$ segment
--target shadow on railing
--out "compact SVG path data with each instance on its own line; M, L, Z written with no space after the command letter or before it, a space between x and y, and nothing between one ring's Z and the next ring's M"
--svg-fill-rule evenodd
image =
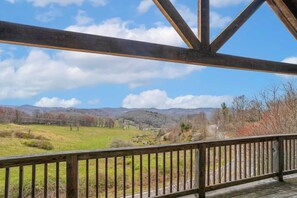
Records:
M297 173L297 159L295 150L297 135L278 135L274 136L264 136L218 141L204 141L170 145L90 151L79 151L50 154L0 158L0 197L115 197L174 197L198 193L200 197L205 197L205 192L236 185L278 176L279 180L283 181L283 175Z

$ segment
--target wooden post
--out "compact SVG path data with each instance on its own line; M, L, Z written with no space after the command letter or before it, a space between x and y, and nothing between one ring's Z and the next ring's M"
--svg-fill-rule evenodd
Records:
M197 149L199 148L195 149L195 160L194 164L195 162L194 166L195 164L194 175L194 186L197 190L199 187L199 149ZM198 198L199 196L198 194L194 194L196 195L194 196Z
M278 140L279 148L278 146L279 150L278 148L279 156L279 160L278 171L278 175L279 181L283 182L284 181L283 178L284 162L284 139L281 137L279 137Z
M206 145L204 144L199 144L198 148L199 152L198 161L198 175L199 193L199 197L201 198L205 197L205 175L206 157Z
M69 198L78 198L78 162L77 155L70 155L72 156L68 156L66 160L67 168L67 184L66 197Z
M204 51L209 51L210 47L209 45L210 41L210 15L209 0L198 0L198 37L201 43L201 50Z

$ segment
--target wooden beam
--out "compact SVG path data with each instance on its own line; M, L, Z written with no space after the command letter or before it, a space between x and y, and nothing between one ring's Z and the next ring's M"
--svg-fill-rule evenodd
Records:
M58 30L31 26L0 21L0 42L6 43L55 49L103 54L146 59L173 62L188 64L210 66L222 68L240 69L257 71L261 71L288 74L297 74L297 65L295 64L284 63L255 59L219 54L210 54L197 50L183 48L157 44L108 37Z
M190 48L198 49L200 46L200 42L189 26L187 24L179 13L175 8L173 4L168 0L153 0L156 5L171 24L184 41Z
M275 13L280 19L287 28L295 38L297 41L297 1L295 0L285 0L287 1L279 0L266 0L269 5Z
M200 40L201 44L201 49L203 49L205 51L209 51L210 33L210 17L209 4L209 0L198 0L198 39Z
M265 1L266 0L253 0L244 10L222 33L217 37L214 40L211 44L211 50L212 52L216 52L233 36L236 32L255 12Z

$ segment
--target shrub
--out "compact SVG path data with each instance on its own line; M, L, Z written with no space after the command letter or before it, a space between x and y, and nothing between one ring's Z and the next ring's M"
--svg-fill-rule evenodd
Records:
M128 141L120 140L115 139L115 140L112 141L109 145L110 148L117 148L128 147L132 147L133 145L132 143Z
M19 132L15 132L14 135L16 138L25 139L33 139L42 140L46 140L48 139L44 137L39 135L37 136L34 135L30 133Z
M32 141L27 141L23 143L25 145L29 147L33 147L46 150L53 150L54 148L54 147L49 141L41 140L30 140Z
M192 127L193 126L189 123L181 123L180 125L182 132L187 131L189 131Z
M4 131L2 132L0 132L0 137L2 138L11 137L12 136L12 132Z

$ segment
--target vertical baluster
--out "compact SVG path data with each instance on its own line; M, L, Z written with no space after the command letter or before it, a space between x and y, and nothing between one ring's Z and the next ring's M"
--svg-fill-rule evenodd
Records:
M155 162L156 162L155 167L155 181L156 179L155 186L156 184L155 189L155 195L158 196L158 152L156 152L155 157L156 157Z
M257 143L258 151L257 149L258 153L257 156L258 154L257 158L258 156L258 162L257 160L258 164L258 175L260 175L260 169L261 171L260 164L261 155L259 154L261 154L260 147L260 142Z
M215 183L216 180L215 176L216 162L216 148L214 145L213 150L213 186L216 182Z
M20 166L19 169L19 198L23 198L23 181L24 171L23 166Z
M60 197L60 193L59 189L60 185L60 169L59 162L56 162L56 198L59 198Z
M234 175L236 181L237 179L237 144L235 144L234 147Z
M167 193L166 192L166 154L167 153L163 152L163 194Z
M270 165L271 163L270 168L271 168L270 171L272 174L274 169L273 164L274 164L273 161L273 141L270 141L270 150L269 148L270 152Z
M265 166L265 155L264 142L262 142L262 173L264 176L265 172L264 174Z
M296 167L296 150L295 152L296 147L295 143L295 139L291 140L293 141L293 169L297 168Z
M177 154L177 191L179 191L180 181L179 183L180 170L179 163L180 159L178 158L180 158L179 151L178 149Z
M284 142L286 145L286 151L285 155L286 159L286 167L285 165L287 171L289 168L289 162L288 149L289 145L288 147L288 140L284 140Z
M229 145L229 181L232 181L232 145Z
M265 172L265 142L262 142L262 173L264 176Z
M10 188L9 189L10 185L10 168L6 168L5 179L5 198L9 198L9 194Z
M253 160L254 168L253 166L254 170L253 172L254 172L253 176L256 176L256 144L254 141L253 146Z
M48 165L46 162L44 165L44 198L47 198L48 194Z
M100 197L99 196L99 165L98 158L96 158L96 168L95 173L96 171L95 175L96 173L96 180L95 183L96 181L95 187L96 185L96 198Z
M294 151L293 156L294 162L293 166L295 170L296 168L296 149L295 151L296 147L296 141L297 140L293 139L293 153Z
M35 191L36 181L36 165L34 165L36 164L32 165L32 184L31 191L32 189L31 196L33 198L35 198L35 194L36 190Z
M108 158L105 158L105 197L107 198L108 196Z
M289 167L291 171L292 169L292 149L291 138L289 141Z
M143 194L143 158L141 153L140 155L140 198L142 198Z
M208 146L207 149L207 184L209 187L210 183L210 146Z
M242 144L239 144L239 178L242 179Z
M269 150L268 141L266 141L266 174L269 173L269 161L270 163L269 156Z
M187 179L186 175L187 171L187 167L185 166L187 166L186 159L186 149L184 149L184 155L183 153L184 159L183 158L184 164L184 169L183 173L184 183L183 181L184 185L183 187L185 187L182 189L186 190L186 185Z
M90 197L89 196L89 161L87 158L86 163L86 198Z
M244 153L243 151L244 155L244 178L247 178L247 168L246 170L247 164L247 154L246 143L244 143Z
M221 146L219 146L219 152L218 150L219 154L219 168L218 172L219 176L218 175L219 183L221 183Z
M148 156L148 196L149 198L151 194L150 190L151 192L151 184L150 186L151 180L151 176L150 171L151 173L150 168L151 170L151 165L150 158L151 160L150 155L149 153Z
M227 180L227 156L226 145L224 145L224 165L225 163L224 168L224 182L228 181Z
M173 153L174 152L170 151L170 193L172 193L173 179Z
M123 156L123 197L126 197L126 156ZM148 185L150 185L149 182Z
M251 143L249 143L249 177L252 177L252 157L251 156L252 150L251 146L252 147Z
M194 188L193 187L193 149L190 149L190 189Z
M117 157L114 157L114 192L115 198L117 198L117 182L118 184L117 179Z
M132 155L132 198L134 198L135 194L134 196L135 192L135 162L134 155Z

